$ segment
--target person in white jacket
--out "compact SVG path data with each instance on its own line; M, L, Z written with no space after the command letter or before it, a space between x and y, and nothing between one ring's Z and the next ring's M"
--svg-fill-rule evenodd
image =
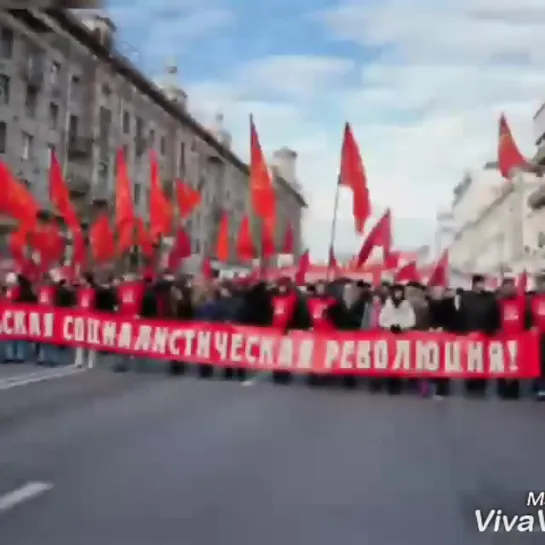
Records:
M379 325L382 329L389 330L393 332L401 332L411 329L415 326L416 320L415 314L412 305L405 297L405 290L403 285L396 285L392 287L391 295L386 301L379 315Z
M405 297L405 288L401 285L394 285L391 289L391 295L386 301L379 315L378 323L381 329L387 330L393 333L400 333L412 329L416 323L416 318L415 313L411 304ZM401 393L403 383L401 379L397 377L391 377L386 380L387 391L391 395L395 395Z

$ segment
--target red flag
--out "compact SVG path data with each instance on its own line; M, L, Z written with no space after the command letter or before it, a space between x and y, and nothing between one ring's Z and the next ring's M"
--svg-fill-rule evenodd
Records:
M431 273L427 283L429 287L436 286L444 287L448 287L449 263L449 259L448 250L445 250L435 265Z
M241 261L250 261L256 257L256 252L252 236L249 217L246 214L243 218L239 229L237 241L237 252L238 256Z
M116 158L116 179L115 202L115 229L118 239L118 251L121 256L131 249L135 242L134 232L135 226L135 219L134 208L132 198L132 190L129 178L127 165L123 149L118 150Z
M176 180L175 189L176 187L176 196L180 218L183 219L190 216L194 209L201 203L202 199L201 193L196 189L185 183L180 180Z
M212 279L214 276L214 270L212 266L211 261L209 257L205 257L202 263L202 268L201 272L203 277L206 279Z
M65 242L58 224L51 222L41 222L30 235L31 246L40 254L40 270L45 271L55 264L61 261L64 254Z
M262 221L261 240L261 251L262 257L266 259L274 256L276 252L274 237L274 231L273 222L269 219L265 219Z
M353 134L349 123L346 123L344 133L341 155L341 163L339 180L339 184L351 188L353 193L353 214L355 222L355 231L360 234L364 231L365 224L371 213L371 206L365 170L363 164L359 148Z
M400 252L398 251L391 251L387 253L385 251L384 262L384 267L388 269L396 269L399 267L400 257Z
M528 279L528 275L526 270L523 270L521 274L519 275L517 285L517 291L520 296L524 296L525 295L527 291Z
M229 218L228 214L224 213L221 218L220 223L216 247L216 256L219 261L224 262L228 262L230 257L229 238Z
M172 206L164 194L161 184L159 167L155 153L151 150L150 155L150 172L151 176L150 185L150 232L154 243L159 241L160 237L170 234L172 228L173 214Z
M9 249L13 260L17 263L18 267L22 267L22 265L26 262L27 258L26 252L28 232L22 227L17 230L12 232L9 236Z
M20 221L21 223L25 224L25 228L33 229L37 222L37 218L40 207L31 192L18 180L13 175L5 163L0 161L0 212Z
M155 250L151 236L144 222L141 218L135 218L135 245L139 247L142 253L145 258L149 259L154 258Z
M394 277L394 281L399 283L406 282L420 282L420 275L415 261L411 261L400 268L396 271Z
M365 264L371 254L372 250L376 247L382 247L386 257L390 254L392 240L391 217L390 209L387 209L385 213L375 225L366 238L360 250L356 263L356 267L360 267Z
M179 228L176 233L174 240L174 242L168 257L168 262L167 266L170 270L175 271L183 260L191 255L192 251L191 246L191 242L187 234L183 228Z
M114 236L111 228L109 219L106 213L102 213L95 221L91 227L89 233L89 238L91 253L96 263L107 263L111 261L115 258L116 252Z
M298 268L295 277L295 281L297 285L304 285L305 281L306 275L310 267L310 255L307 249L301 256L298 264Z
M250 148L251 152L250 173L250 193L252 205L255 212L262 220L269 220L273 232L275 232L276 226L276 196L266 162L261 147L252 116L250 116Z
M51 163L49 173L49 195L51 203L61 216L69 229L73 232L80 230L81 226L73 204L70 199L69 191L63 178L61 167L53 150L51 156Z
M517 168L527 168L529 167L528 163L519 150L515 141L504 114L501 114L499 122L498 160L499 166L499 170L504 178L508 179L513 170Z
M284 245L283 243L282 253L287 254L293 254L295 245L293 228L291 223L288 223L285 234Z

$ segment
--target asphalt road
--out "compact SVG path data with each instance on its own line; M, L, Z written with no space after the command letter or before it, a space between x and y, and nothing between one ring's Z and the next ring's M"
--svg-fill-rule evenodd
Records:
M473 509L499 507L512 512L524 509L524 490L545 490L545 406L526 401L466 400L458 397L439 402L406 395L396 398L359 391L307 388L301 385L279 386L259 381L248 386L215 380L94 371L0 392L0 544L5 545L315 545L447 545L543 543L543 535L517 536L515 541L477 533ZM15 505L2 511L2 498L6 499Z

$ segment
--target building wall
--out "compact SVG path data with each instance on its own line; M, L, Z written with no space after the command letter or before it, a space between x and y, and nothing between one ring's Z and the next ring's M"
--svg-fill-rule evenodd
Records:
M9 93L0 94L0 156L19 178L27 182L44 207L48 208L48 172L50 152L54 147L60 160L75 203L83 220L91 221L96 203L113 204L115 158L118 148L124 147L132 183L135 206L141 216L147 218L149 191L149 149L157 155L165 188L171 195L173 180L179 178L201 190L204 202L185 224L192 240L193 251L200 256L212 252L221 210L230 214L231 239L234 243L243 214L249 209L248 188L248 167L237 158L220 136L198 124L187 112L183 102L173 103L164 91L143 77L128 61L92 32L93 27L106 36L107 21L95 19L86 25L66 12L55 18L41 14L37 17L45 23L42 28L22 9L15 15L0 11L0 80L8 81ZM298 234L301 230L301 198L296 198L293 190L278 183L277 192L281 214L291 218ZM29 107L31 97L36 103L35 112Z
M545 244L545 215L541 212L531 210L527 203L529 195L539 186L540 182L534 175L519 173L510 181L503 184L499 192L480 213L474 221L466 223L462 228L458 230L449 249L450 264L454 269L467 273L475 272L500 274L505 271L518 272L523 270L534 271L540 270L544 265L543 258L540 254L539 243Z

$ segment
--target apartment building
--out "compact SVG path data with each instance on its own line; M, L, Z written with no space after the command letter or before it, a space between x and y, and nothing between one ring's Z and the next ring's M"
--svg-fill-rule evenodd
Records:
M105 16L95 16L85 21L64 10L41 12L33 10L0 11L0 156L31 189L45 209L50 209L48 198L48 172L51 149L55 150L61 162L73 199L84 222L90 221L98 208L112 206L115 175L115 153L123 145L129 166L135 206L142 218L147 216L149 192L149 150L154 150L159 160L163 185L168 195L173 196L174 179L180 178L203 191L203 206L186 222L194 253L201 256L211 254L222 210L230 213L233 243L241 220L249 207L248 187L249 175L248 166L239 159L231 149L231 138L219 114L214 127L204 127L188 113L188 98L178 83L177 68L173 62L169 64L161 85L154 84L116 49L116 25ZM278 223L285 228L289 221L295 230L297 251L301 251L301 224L306 203L295 173L296 153L283 148L276 155L273 171L282 221ZM281 228L277 237L284 238Z

